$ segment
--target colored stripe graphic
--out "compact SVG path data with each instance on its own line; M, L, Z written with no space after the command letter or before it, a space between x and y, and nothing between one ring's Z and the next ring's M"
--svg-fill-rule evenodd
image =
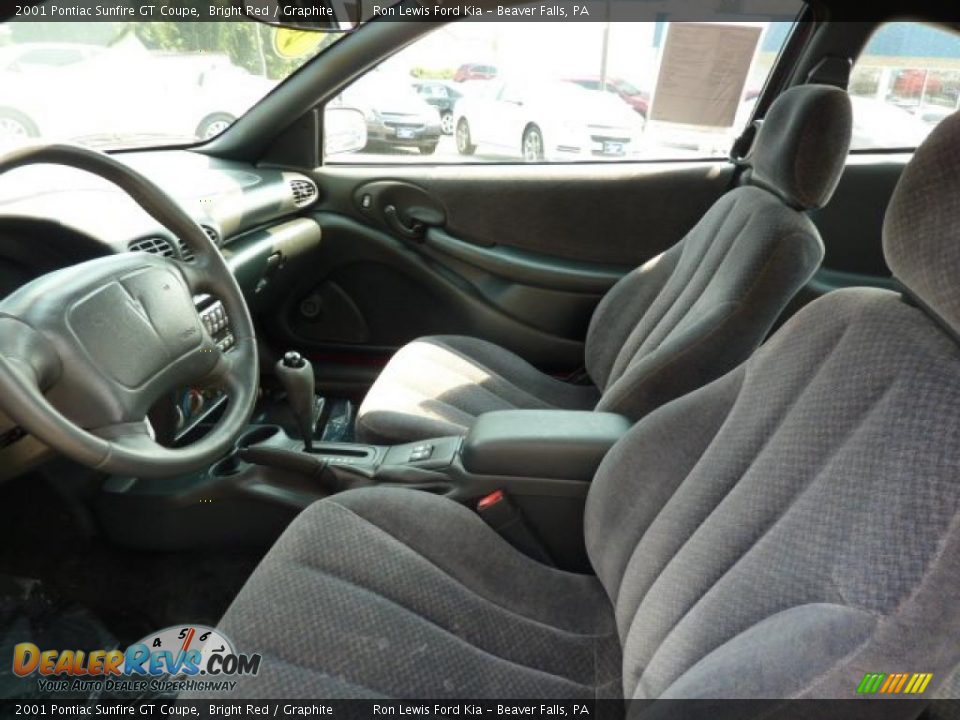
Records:
M866 673L856 689L857 694L920 694L924 692L933 677L933 673Z
M857 693L862 694L872 694L877 692L882 682L887 675L883 673L867 673L864 677L857 689Z

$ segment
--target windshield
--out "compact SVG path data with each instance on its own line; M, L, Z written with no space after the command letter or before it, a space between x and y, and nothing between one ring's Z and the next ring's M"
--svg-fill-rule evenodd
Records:
M289 75L343 36L342 32L304 32L291 39L291 33L249 19L218 22L14 22L0 27L0 147L37 139L70 141L102 149L114 149L192 143L216 137Z

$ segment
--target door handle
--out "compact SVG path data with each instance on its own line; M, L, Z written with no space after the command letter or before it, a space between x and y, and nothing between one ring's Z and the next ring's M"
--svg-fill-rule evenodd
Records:
M395 232L405 239L419 242L424 239L426 228L426 224L418 220L414 219L408 224L402 219L396 205L391 204L384 207L383 212L387 225Z

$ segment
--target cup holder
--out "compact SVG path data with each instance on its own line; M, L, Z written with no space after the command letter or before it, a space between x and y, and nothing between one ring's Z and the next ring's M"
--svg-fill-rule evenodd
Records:
M279 426L260 426L247 431L239 438L236 444L238 449L244 449L265 442L278 435L281 429Z

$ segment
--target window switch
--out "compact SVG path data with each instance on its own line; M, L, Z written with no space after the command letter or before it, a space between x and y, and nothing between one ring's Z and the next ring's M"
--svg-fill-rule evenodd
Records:
M430 458L434 449L432 445L428 444L421 444L413 447L409 457L409 462L416 462L425 460Z

